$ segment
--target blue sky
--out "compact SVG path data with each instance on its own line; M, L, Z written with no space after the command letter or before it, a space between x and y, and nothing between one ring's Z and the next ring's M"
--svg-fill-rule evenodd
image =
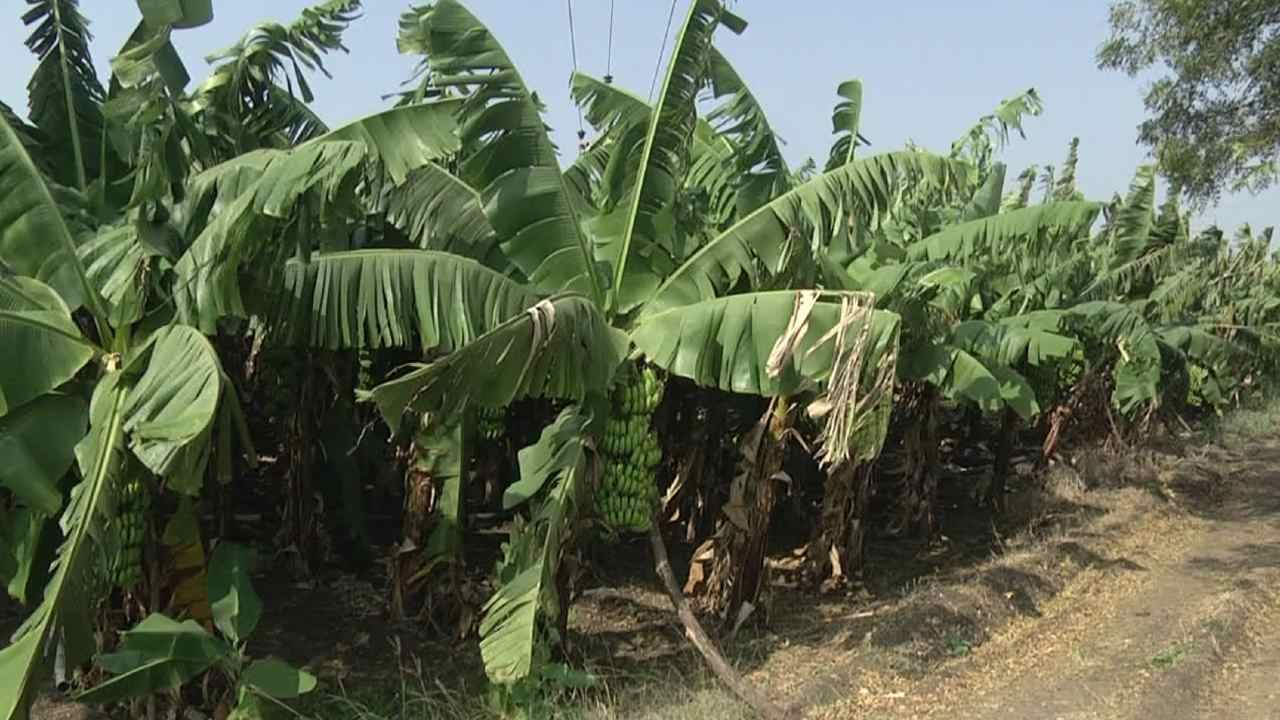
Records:
M1081 137L1080 185L1087 196L1101 200L1126 189L1135 167L1146 160L1145 150L1135 144L1136 126L1142 119L1141 82L1094 68L1094 51L1107 34L1107 0L1065 3L1010 0L855 3L850 0L793 0L784 3L742 0L734 6L752 25L741 38L722 31L718 43L761 100L793 163L825 155L831 139L829 119L838 83L854 77L864 81L863 131L877 151L898 148L908 140L943 151L955 137L1005 97L1034 86L1045 100L1045 113L1027 124L1028 139L1015 141L1003 154L1014 174L1030 163L1061 163L1071 136ZM563 155L575 153L577 116L568 94L571 54L565 0L470 0L469 6L499 37L531 86L543 97ZM364 15L346 34L350 55L333 55L326 63L334 79L317 78L313 84L320 113L332 126L377 110L410 74L414 59L398 55L394 41L399 14L410 5L406 0L367 0ZM612 67L616 82L643 95L648 94L670 7L668 0L615 0ZM216 0L213 24L175 34L175 42L197 82L206 75L205 55L229 45L253 23L265 20L291 21L307 3L294 0ZM25 85L34 61L22 44L27 32L19 20L22 4L10 2L10 12L0 20L0 98L18 110L25 107ZM138 21L136 6L123 0L82 0L81 9L92 21L94 59L106 79L108 61ZM573 0L579 68L603 76L606 66L610 0ZM1199 224L1216 222L1228 230L1245 221L1260 227L1280 222L1280 189L1257 196L1232 196L1199 217ZM679 24L689 0L677 0L675 24Z

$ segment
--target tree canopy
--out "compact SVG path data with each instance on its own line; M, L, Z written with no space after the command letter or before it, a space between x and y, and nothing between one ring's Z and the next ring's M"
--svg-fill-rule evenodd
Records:
M1111 34L1097 54L1098 67L1123 71L1131 76L1156 72L1143 100L1150 116L1139 125L1139 141L1152 149L1168 179L1200 206L1217 198L1224 191L1260 191L1276 181L1280 170L1280 4L1272 0L1121 0L1112 4L1110 14Z

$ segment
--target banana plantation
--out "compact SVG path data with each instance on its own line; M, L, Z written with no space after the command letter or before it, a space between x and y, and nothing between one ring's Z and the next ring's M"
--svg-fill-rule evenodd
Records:
M89 21L75 0L26 0L20 16L38 63L25 98L0 98L0 566L8 597L0 600L0 720L27 717L33 701L51 691L126 714L230 706L238 719L273 715L318 685L314 676L247 643L272 600L252 583L264 574L305 578L334 563L378 580L387 622L414 623L477 652L491 686L510 697L572 663L568 614L600 564L628 554L655 569L681 623L717 674L768 717L780 712L739 677L717 648L742 624L767 623L772 552L794 558L802 592L818 594L863 582L869 534L929 542L946 512L1001 512L1017 453L1045 468L1065 447L1103 443L1116 450L1219 413L1260 393L1277 372L1280 274L1268 231L1193 231L1174 190L1158 200L1155 168L1139 167L1113 197L1087 198L1076 188L1077 142L1059 165L1009 170L997 155L1042 108L1035 89L992 100L991 114L958 124L951 147L873 150L858 128L865 94L857 79L833 87L831 114L810 124L833 137L828 157L793 168L751 87L716 46L717 36L747 32L747 21L719 0L694 0L674 30L652 102L605 79L574 72L571 93L593 131L575 154L551 143L541 101L484 23L459 0L435 0L404 11L395 43L419 68L381 112L332 128L313 109L309 81L360 14L360 0L328 0L288 23L258 25L210 60L207 78L194 81L176 51L186 30L212 21L211 0L138 0L136 29L100 78L89 53ZM948 482L976 487L974 507L951 511L939 498ZM947 469L964 452L980 471L957 480Z

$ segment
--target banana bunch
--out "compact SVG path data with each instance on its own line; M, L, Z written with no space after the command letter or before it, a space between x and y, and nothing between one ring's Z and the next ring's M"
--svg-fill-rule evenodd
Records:
M114 587L129 588L138 584L142 578L142 552L145 539L146 518L149 507L149 496L141 478L131 477L122 487L118 500L116 514L111 523L112 533L111 552L108 558L108 580Z
M477 430L481 438L486 441L495 441L501 438L505 432L505 408L492 409L481 407L478 413Z
M597 512L607 526L616 530L647 531L658 493L654 478L654 468L661 462L662 452L657 435L651 428L652 415L663 397L664 384L652 368L646 367L630 374L614 390L612 397L612 414L605 427L602 448L608 460L596 498Z

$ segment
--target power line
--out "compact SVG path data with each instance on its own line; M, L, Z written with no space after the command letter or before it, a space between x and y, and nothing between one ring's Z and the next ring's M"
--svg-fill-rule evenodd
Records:
M572 0L566 0L567 13L571 43L571 57L574 74L578 72L578 63L576 51L576 38ZM580 146L584 144L586 134L581 106L579 104L578 109L578 137Z
M608 31L608 44L606 66L606 73L604 77L605 84L612 84L613 78L611 71L611 65L613 44L614 16L615 5L614 0L610 0L610 9Z
M662 65L662 61L665 54L665 50L676 8L677 0L672 1L662 43L655 67L651 82L651 86L648 97L650 102L652 101L658 75Z

